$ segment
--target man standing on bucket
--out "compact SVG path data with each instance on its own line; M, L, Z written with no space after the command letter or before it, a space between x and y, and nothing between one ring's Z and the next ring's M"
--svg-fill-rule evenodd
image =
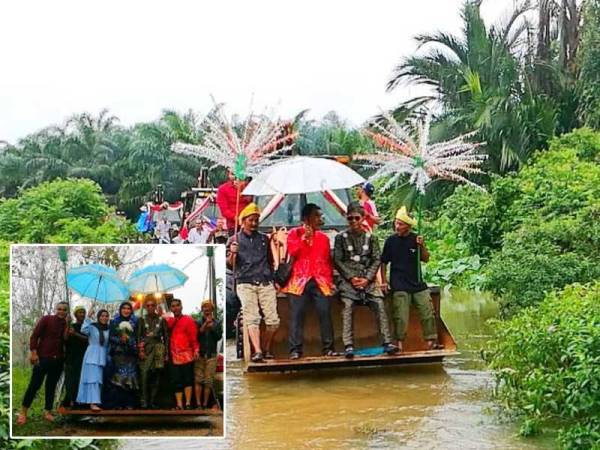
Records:
M333 280L333 265L330 252L329 238L320 229L323 224L322 212L319 206L309 202L302 209L302 225L289 231L287 240L288 254L293 259L291 276L283 291L288 294L290 307L290 330L289 335L290 359L296 360L303 356L303 347L304 320L308 303L313 301L319 317L322 346L322 352L324 356L339 356L334 349L334 337L331 316L331 297L336 289Z
M54 422L54 417L51 413L53 406L57 383L63 371L64 361L64 346L67 329L68 302L58 302L55 307L55 314L43 316L37 323L30 338L30 361L33 367L31 378L22 402L22 406L17 418L17 425L24 425L27 421L28 410L45 379L45 402L42 416L46 421Z
M252 197L240 195L248 183L246 179L236 179L233 170L228 169L227 174L228 180L219 186L217 190L216 201L222 216L226 219L227 228L230 236L234 234L237 219L236 215L252 202Z
M242 304L243 312L243 319L247 326L249 336L254 352L251 358L253 362L261 362L265 359L270 359L274 357L270 350L271 342L280 322L277 310L276 290L274 286L270 252L269 238L258 230L260 211L256 204L250 203L239 215L241 230L236 236L232 237L228 245L229 252L227 262L230 267L235 267L235 276L237 284L237 293ZM262 338L265 343L262 349L260 327L261 318L259 307L263 314L266 327L265 334Z
M429 290L425 282L420 279L418 265L429 260L429 253L424 243L424 239L410 230L417 223L408 213L404 205L397 211L394 224L396 233L386 239L381 257L383 282L382 286L385 291L391 290L393 305L396 337L399 350L403 352L403 342L406 336L408 327L410 306L415 305L421 318L423 337L427 342L428 350L442 348L437 342L436 323ZM390 266L390 284L388 285L386 279L386 271L388 262ZM417 260L420 254L420 261Z
M363 223L365 219L365 212L362 206L357 202L353 202L348 205L346 216L350 228L336 235L334 247L334 263L340 275L341 279L338 285L341 300L344 304L343 317L343 338L346 358L354 358L353 327L353 309L355 305L365 305L375 313L382 338L384 351L390 355L396 353L398 349L391 342L391 336L389 331L388 322L383 300L383 294L376 281L376 276L380 266L380 252L377 240L371 233L364 230Z

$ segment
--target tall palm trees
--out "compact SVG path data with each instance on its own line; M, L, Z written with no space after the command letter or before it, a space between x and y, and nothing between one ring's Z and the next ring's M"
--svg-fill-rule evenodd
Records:
M116 170L121 181L115 202L129 214L133 214L137 207L146 200L150 192L159 184L163 185L165 197L171 199L179 198L180 193L184 190L195 184L201 165L198 161L185 158L170 151L171 145L176 141L197 144L201 138L198 117L191 111L183 115L166 109L157 122L136 124L129 134L129 140L126 153L116 166Z
M480 10L481 1L464 2L462 13L464 28L460 36L439 32L416 36L420 50L425 50L403 60L396 68L388 84L388 90L393 90L403 83L415 83L430 86L434 91L432 95L410 100L419 107L424 102L438 102L441 107L437 122L437 132L441 136L479 129L481 140L487 142L490 171L503 172L519 168L527 159L533 150L544 147L548 139L556 132L577 126L574 111L577 102L570 81L578 45L579 7L575 0L541 0L538 5L537 38L532 17L533 4L528 0L518 3L506 23L487 27L482 18ZM557 39L560 50L556 56L553 49ZM398 110L407 110L406 102ZM559 24L560 32L554 33Z
M0 159L0 175L13 179L13 183L0 183L3 195L14 195L17 188L25 188L46 181L61 177L89 178L99 183L108 194L114 185L112 165L120 156L122 149L112 141L113 134L119 129L116 125L117 119L104 110L96 117L86 113L71 117L63 126L48 127L19 141L18 145L5 151ZM15 182L20 178L20 184Z
M177 199L181 191L194 184L199 168L199 163L188 161L170 152L170 145L176 140L196 143L200 138L196 116L192 113L181 115L172 111L165 111L159 120L151 123L139 124L129 129L119 126L117 118L104 110L97 115L86 113L75 115L66 121L63 126L50 127L23 139L15 146L4 146L0 154L0 196L11 197L20 189L58 178L87 178L97 182L110 202L132 214L158 183L163 184L167 198Z

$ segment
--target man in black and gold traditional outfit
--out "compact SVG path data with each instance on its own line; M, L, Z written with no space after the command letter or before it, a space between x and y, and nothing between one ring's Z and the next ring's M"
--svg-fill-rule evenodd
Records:
M144 307L146 311L145 316L140 319L137 330L138 335L137 339L139 351L139 361L142 393L141 391L141 408L157 408L156 399L159 387L160 374L165 365L165 360L167 356L168 340L168 331L166 321L156 312L156 301L150 297L145 302Z
M363 223L365 216L363 207L358 202L353 202L348 205L347 211L348 229L336 235L334 249L334 264L341 277L338 287L341 299L344 304L343 317L343 340L345 347L345 357L350 358L354 357L353 338L353 323L352 314L354 305L367 305L376 315L383 341L384 351L389 354L393 354L398 350L391 342L391 337L383 300L383 294L376 281L376 277L380 264L380 252L377 240L372 234L363 230Z

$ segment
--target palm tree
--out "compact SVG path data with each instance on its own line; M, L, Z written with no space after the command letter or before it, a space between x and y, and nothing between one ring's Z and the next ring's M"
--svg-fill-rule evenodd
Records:
M114 179L113 164L124 156L126 149L117 144L115 135L121 131L117 124L119 120L116 116L110 115L108 110L104 109L96 116L86 113L75 115L66 122L65 131L67 138L65 144L71 158L87 163L85 168L79 172L72 175L92 179L100 184L105 192L114 194L116 184Z
M119 177L122 181L116 199L116 203L129 214L133 214L139 205L148 200L149 196L157 184L163 184L165 198L172 200L178 199L182 191L195 184L202 163L171 152L170 147L176 141L196 144L201 138L197 119L195 114L190 112L183 116L171 111L164 111L160 119L156 122L139 124L133 127L126 157L119 161L115 168Z
M200 125L200 120L197 114L190 110L186 113L182 115L172 110L164 110L159 121L163 126L168 134L170 139L174 142L182 142L194 144L201 140Z
M23 161L27 174L21 186L23 189L55 178L76 177L85 177L90 174L92 168L86 161L74 156L67 142L69 138L64 128L53 126L22 139L19 143L19 147L15 152Z
M16 146L7 148L0 156L0 172L1 178L0 189L1 195L14 196L19 188L26 188L52 179L70 177L91 179L99 183L107 194L114 194L117 183L114 177L114 163L123 157L125 140L122 139L122 130L116 127L117 117L109 116L107 111L103 109L97 117L86 113L77 115L67 120L64 126L52 126L21 139ZM116 139L117 133L121 133L120 139Z
M298 131L299 135L295 146L293 150L296 154L307 155L346 155L350 156L356 153L364 152L367 149L372 149L372 145L370 140L361 134L359 130L352 127L342 120L335 111L331 111L321 118L321 120L308 120L304 118L306 110L298 114L294 120L294 130Z
M523 1L517 5L506 23L487 28L481 16L480 9L481 1L466 1L461 12L464 24L462 36L456 36L441 32L416 36L420 50L427 46L429 51L408 57L397 66L387 88L393 90L403 83L414 83L431 87L435 93L430 96L419 97L401 105L394 115L409 114L429 101L439 103L440 109L434 130L442 138L476 129L480 132L479 140L486 141L489 154L488 170L502 172L518 168L533 150L543 145L555 132L557 108L553 100L532 90L532 84L526 74L527 65L532 38L532 27L528 14L532 7L529 1Z

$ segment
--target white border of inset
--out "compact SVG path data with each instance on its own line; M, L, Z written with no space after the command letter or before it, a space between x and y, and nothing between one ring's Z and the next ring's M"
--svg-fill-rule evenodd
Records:
M153 247L160 244L142 244L138 243L126 244L80 244L76 243L70 244L60 244L46 243L42 244L26 243L12 243L9 249L9 343L9 376L10 380L9 385L9 437L16 440L27 439L35 440L76 439L95 439L128 440L132 439L139 440L179 440L224 441L227 437L227 415L228 405L226 341L226 297L223 309L223 403L222 407L223 435L219 436L100 436L16 436L13 433L13 422L14 418L13 403L12 368L12 310L13 306L12 304L13 248L18 247L57 247L61 246L70 247ZM196 247L226 247L222 244L164 244L172 246L183 246L187 248Z

